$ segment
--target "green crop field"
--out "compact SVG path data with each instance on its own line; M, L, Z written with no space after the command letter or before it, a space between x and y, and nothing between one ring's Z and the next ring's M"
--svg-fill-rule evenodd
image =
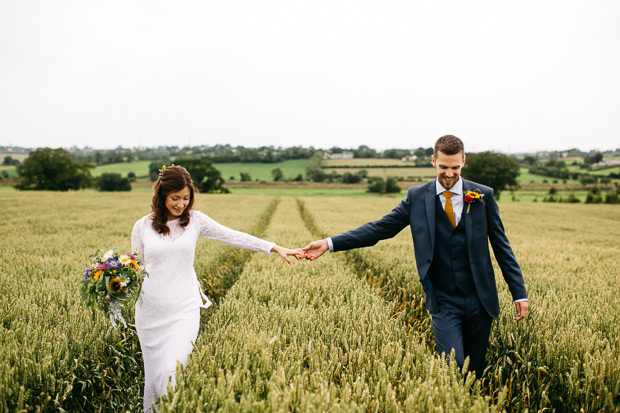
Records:
M616 173L616 174L620 173L620 167L616 166L613 167L593 170L587 172L591 175L602 176L609 176L610 173Z
M524 272L530 303L530 316L520 324L513 321L514 304L495 264L502 313L493 326L487 369L480 380L466 377L434 353L429 317L415 267L409 229L371 248L327 255L314 262L301 261L289 266L275 255L244 252L204 238L198 242L195 266L201 284L216 305L202 312L201 332L187 366L177 371L178 385L159 403L162 412L211 411L436 411L620 411L620 274L617 269L620 207L609 205L558 204L502 202L500 207L507 233ZM132 224L149 211L150 193L142 192L116 194L79 191L64 193L4 191L0 203L4 218L0 224L0 318L0 411L140 411L143 374L140 347L133 329L112 328L106 314L86 307L78 294L81 274L91 252L98 248L129 248ZM381 217L398 203L401 197L302 197L255 195L199 195L196 207L222 223L293 248ZM125 310L125 317L133 320L131 304Z
M540 175L534 174L529 173L528 168L522 167L520 169L520 174L517 179L518 183L542 183L546 182L551 183L555 181L562 183L566 180L566 184L579 185L579 181L577 180L568 179L564 180L562 179Z
M293 179L300 174L305 178L306 173L305 169L309 160L291 160L275 163L217 163L212 165L221 172L223 178L228 181L232 175L235 179L239 181L241 172L250 174L252 180L273 181L273 177L271 171L277 168L281 169L285 179Z
M124 163L118 163L102 165L96 167L92 170L91 174L95 177L97 177L104 173L119 173L123 177L127 177L128 172L134 172L137 178L149 178L149 166L151 161L146 160L144 161L140 161Z
M279 167L282 171L285 179L294 179L299 173L305 178L305 169L309 160L288 160L283 162L271 163L217 163L212 165L221 172L223 178L228 181L231 176L236 180L240 180L240 172L250 173L252 180L274 181L271 171ZM96 177L104 173L119 173L125 177L130 172L134 172L138 178L148 178L150 161L139 161L128 163L118 163L98 166L93 170L92 175Z
M412 167L414 166L412 162L406 162L399 159L370 158L369 158L355 158L351 159L327 159L322 161L322 166L333 167L362 167L369 166L374 167L383 166L388 167L392 166L407 167Z
M341 175L347 172L354 174L362 170L367 170L368 176L381 177L385 179L389 177L401 177L410 180L414 179L419 180L430 180L436 176L436 172L434 168L430 167L419 167L421 168L411 167L394 168L386 167L387 168L375 167L366 169L364 168L352 168L326 168L322 170L327 174L334 172Z
M16 167L11 165L11 166L0 165L0 173L3 173L1 172L6 171L9 177L14 178L15 178L18 176Z

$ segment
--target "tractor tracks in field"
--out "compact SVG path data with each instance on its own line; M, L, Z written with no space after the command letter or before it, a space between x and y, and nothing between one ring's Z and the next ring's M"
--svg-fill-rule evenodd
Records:
M351 250L337 256L351 267L359 278L364 279L370 287L378 293L385 301L394 303L393 317L399 317L405 326L416 331L423 338L430 348L434 350L434 339L431 331L432 327L430 318L425 307L423 295L397 285L393 281L388 271L371 263L365 259L362 252L358 250ZM297 198L297 203L300 215L310 233L318 239L327 238L327 234L317 227L311 214L306 208L304 202Z
M207 272L200 277L200 281L204 292L215 304L216 308L222 299L230 289L238 280L246 264L251 258L252 251L237 248L233 248L218 257ZM248 232L253 235L258 237L262 237L266 231L273 215L279 203L279 198L274 198L260 217L256 223Z

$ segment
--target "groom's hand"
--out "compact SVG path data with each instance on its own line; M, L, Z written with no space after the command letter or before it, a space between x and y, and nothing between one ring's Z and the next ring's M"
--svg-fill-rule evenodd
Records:
M515 303L517 313L517 317L515 317L515 321L519 321L525 318L527 314L528 310L528 302L526 301L521 301Z
M329 249L327 239L323 239L312 242L302 249L305 253L307 259L312 261L318 258L322 255Z

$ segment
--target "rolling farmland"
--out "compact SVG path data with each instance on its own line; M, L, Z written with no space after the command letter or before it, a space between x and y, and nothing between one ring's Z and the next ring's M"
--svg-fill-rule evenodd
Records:
M581 410L588 411L618 411L620 407L620 274L617 268L620 211L617 206L527 203L501 203L500 207L510 241L524 272L530 303L530 317L518 324L513 321L514 306L497 267L496 271L502 314L493 324L487 369L480 381L464 376L434 353L429 317L423 306L424 298L415 268L409 230L368 249L326 255L314 263L302 261L289 266L276 256L241 251L210 240L199 241L195 265L199 279L216 304L202 313L202 328L187 368L178 371L178 386L162 401L161 411L409 411ZM80 274L94 249L117 246L128 250L133 222L148 212L150 193L111 194L87 192L54 193L5 191L0 202L4 218L0 226L0 283L3 293L0 302L0 412L24 409L86 411L133 411L140 407L143 376L138 341L132 330L112 329L105 314L86 308L78 295ZM302 246L314 239L347 230L383 215L397 204L400 198L286 197L227 195L198 195L196 207L223 224L264 237L287 247ZM126 315L132 319L132 308L126 308Z

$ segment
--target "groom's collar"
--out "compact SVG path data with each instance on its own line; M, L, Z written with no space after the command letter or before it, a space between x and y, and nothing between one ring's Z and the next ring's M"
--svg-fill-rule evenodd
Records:
M449 191L460 196L464 195L463 194L463 180L460 176L459 179ZM446 191L447 191L439 182L437 179L435 181L436 195L438 195Z

